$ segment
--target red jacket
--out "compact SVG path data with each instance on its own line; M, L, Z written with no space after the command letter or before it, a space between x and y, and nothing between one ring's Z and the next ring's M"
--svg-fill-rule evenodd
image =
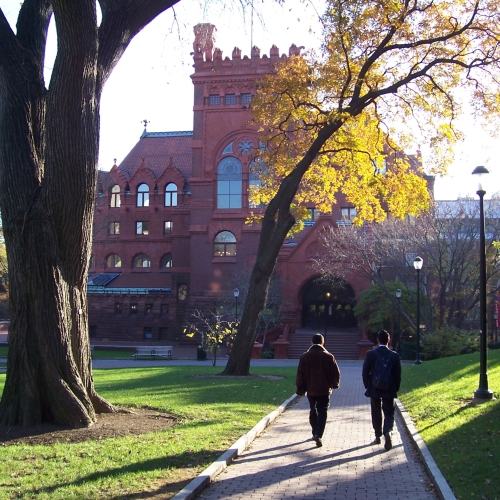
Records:
M332 390L339 388L340 378L340 371L334 356L330 353L321 345L317 344L313 344L301 357L299 362L296 379L297 394L302 395L306 393L311 396L322 396L330 394Z

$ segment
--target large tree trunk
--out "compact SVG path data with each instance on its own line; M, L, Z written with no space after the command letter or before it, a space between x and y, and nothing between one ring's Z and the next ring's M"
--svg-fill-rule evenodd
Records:
M54 421L75 427L93 425L97 412L114 412L114 407L96 394L92 376L88 326L86 282L91 246L93 211L95 196L99 134L99 103L103 85L133 36L165 9L177 2L170 0L127 0L102 2L102 24L98 30L95 0L68 2L64 0L25 0L20 12L15 36L0 10L0 182L0 203L10 276L10 327L6 382L0 403L0 425L32 425L44 421ZM46 33L53 10L57 27L58 51L51 78L50 89L46 91L43 75Z
M291 204L303 177L326 140L342 125L339 121L326 126L319 134L317 138L290 174L286 176L276 194L266 209L263 219L259 245L254 266L252 270L248 292L240 324L225 368L221 375L233 375L244 376L249 375L250 363L254 341L257 334L257 327L260 315L266 303L270 280L282 245L288 233L295 223L295 219L290 211Z

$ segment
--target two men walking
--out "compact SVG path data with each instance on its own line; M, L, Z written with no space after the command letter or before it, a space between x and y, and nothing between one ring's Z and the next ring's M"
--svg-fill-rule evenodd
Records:
M401 375L401 367L399 355L388 348L390 337L387 331L381 329L377 335L378 346L367 353L363 364L362 377L366 391L365 396L370 397L372 425L375 432L375 444L380 444L383 434L385 441L384 446L387 451L392 448L391 434L394 426L394 400L400 387ZM310 407L309 421L316 446L321 447L332 390L339 387L340 379L340 372L335 357L324 348L324 337L320 334L315 334L312 339L312 346L300 357L296 380L297 394L302 395L307 394Z

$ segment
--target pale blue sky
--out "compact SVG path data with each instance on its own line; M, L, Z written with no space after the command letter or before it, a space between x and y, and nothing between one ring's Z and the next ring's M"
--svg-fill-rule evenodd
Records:
M192 63L193 26L199 22L209 22L217 26L216 44L223 52L223 57L229 56L236 45L244 55L250 55L251 44L256 45L267 55L272 44L276 44L282 53L288 53L289 46L294 43L307 49L317 47L321 31L317 18L323 9L323 0L312 0L306 4L298 0L287 0L283 6L269 2L257 4L263 15L263 22L255 15L252 23L250 11L244 13L238 3L230 8L223 6L221 1L212 1L209 8L202 1L182 0L175 9L165 12L135 37L105 86L101 104L101 137L99 167L109 171L115 157L120 163L138 140L143 130L142 120L148 119L148 131L169 131L192 130L192 111L193 89L189 75L193 72ZM435 194L437 199L454 199L458 196L475 195L476 186L470 172L478 165L485 165L492 174L488 194L500 191L500 144L468 118L463 122L467 140L457 150L456 158L447 178L437 180ZM0 0L0 5L11 24L15 23L19 5L19 0ZM421 146L425 166L425 145ZM47 60L48 72L51 64L50 56Z

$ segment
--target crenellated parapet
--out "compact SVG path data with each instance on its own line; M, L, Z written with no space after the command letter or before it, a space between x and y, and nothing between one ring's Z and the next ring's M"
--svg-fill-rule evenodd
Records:
M274 64L283 58L300 55L302 47L298 47L293 43L289 49L288 56L285 53L280 56L278 47L274 44L270 50L269 55L265 54L261 55L261 49L253 45L250 56L242 55L242 51L237 46L233 49L231 58L227 56L224 57L221 49L215 47L215 40L216 26L206 23L201 23L194 27L195 36L193 57L194 61L195 75L202 73L236 74L241 73L248 73L261 74L270 72Z

